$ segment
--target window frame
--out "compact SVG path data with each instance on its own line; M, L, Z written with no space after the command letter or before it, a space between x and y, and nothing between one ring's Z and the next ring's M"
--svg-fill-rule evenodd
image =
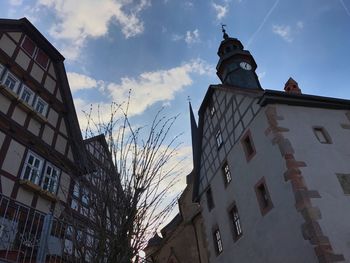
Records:
M35 54L36 56L37 47L34 41L26 35L23 39L21 45L20 45L22 50L31 58L34 58ZM24 46L24 44L27 39L34 45L34 49L32 53L32 55Z
M41 177L45 160L36 154L31 151L28 151L22 170L21 179L29 181L39 186L40 186ZM33 177L32 172L33 168L30 166L34 166L34 164L29 164L29 158L32 156L34 159L33 163L35 162L35 158L36 159L40 161L39 166L37 173L38 173L37 177L33 182L32 177ZM25 178L26 168L27 170L28 165L31 167L29 172L30 174L31 175L27 177L29 178Z
M23 84L20 92L19 95L20 100L25 103L31 106L33 105L34 98L35 96L35 92L27 86ZM28 101L22 97L24 92L26 92L30 94L30 99Z
M246 160L248 163L256 154L256 150L252 137L251 132L250 130L246 130L248 131L242 136L241 141L242 146L245 154ZM248 138L249 142L247 140Z
M322 126L313 126L313 132L318 142L320 142L322 144L332 144L332 140L329 134L326 129ZM320 137L319 137L317 132L321 132L320 133L323 137L325 141L322 141Z
M274 206L272 200L264 177L262 177L255 185L254 187L257 199L262 216L266 215ZM262 188L260 187L263 187L264 191L264 194L261 190Z
M223 140L222 136L221 131L222 130L218 129L215 135L215 137L218 150L219 149L221 148L223 144Z
M230 226L231 225L234 242L238 241L243 235L243 230L241 220L241 218L239 214L238 209L236 202L234 202L230 207L228 211L231 224L230 222Z
M213 238L214 248L217 256L221 254L223 251L223 244L221 234L218 226L216 226L213 230Z
M36 112L45 117L46 117L48 109L48 103L43 99L39 96L38 95L34 103L33 107ZM38 109L38 104L39 102L43 103L44 107L43 108L43 112L40 112Z
M50 162L46 162L45 167L43 171L43 173L41 177L41 183L40 185L42 189L54 194L56 195L59 184L61 172L61 170L51 163ZM51 168L52 172L56 172L56 179L54 182L54 189L51 191L48 186L47 189L44 186L46 177L47 178L49 178L49 183L47 184L50 184L52 179L52 175L51 173L48 177L47 174L47 169L50 168Z
M18 90L19 90L20 82L20 81L17 76L8 70L7 70L1 82L3 86L4 86L9 90L16 94L17 94ZM6 85L6 82L8 77L13 78L11 79L15 81L15 84L13 89L10 87Z
M232 180L232 176L230 168L230 166L229 166L227 161L225 161L222 167L223 178L224 180L225 187L230 184L230 183Z

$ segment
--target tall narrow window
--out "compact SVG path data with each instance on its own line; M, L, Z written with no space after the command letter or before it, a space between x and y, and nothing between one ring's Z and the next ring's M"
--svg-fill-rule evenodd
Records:
M43 177L42 183L42 187L43 189L55 194L57 189L59 178L60 170L51 164L47 162L46 167Z
M217 147L220 148L223 143L223 141L220 129L219 129L216 134L215 136L216 138Z
M213 235L214 239L214 243L215 249L217 254L220 254L223 250L223 246L220 232L218 228L216 230L215 228Z
M23 85L23 87L21 91L20 98L23 101L30 105L32 105L33 100L34 96L34 92L29 88L28 87Z
M320 127L313 127L313 130L316 137L320 143L326 144L330 144L332 143L331 138L328 133L325 129L326 128Z
M15 93L17 92L18 88L20 82L19 81L13 74L8 71L7 72L2 82L4 86L11 90Z
M255 185L255 190L257 197L257 198L262 215L264 215L268 212L273 208L273 205L271 200L270 195L267 188L264 177Z
M230 215L232 223L233 230L233 234L234 240L238 240L243 234L242 227L241 228L241 223L238 211L236 204L234 204L230 211Z
M29 152L26 159L22 175L22 179L31 181L32 182L35 184L39 184L41 172L42 170L43 159L40 158L31 152Z
M229 166L227 162L225 162L222 168L224 178L225 186L226 186L230 183L232 179L230 170Z
M245 135L242 137L241 141L246 157L247 161L250 161L255 154L256 153L254 145L250 131L247 131Z
M210 212L214 207L214 203L212 193L211 188L209 187L206 192L206 196L208 209Z

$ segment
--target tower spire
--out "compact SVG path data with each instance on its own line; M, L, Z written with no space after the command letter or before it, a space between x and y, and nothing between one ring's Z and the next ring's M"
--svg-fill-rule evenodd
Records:
M225 40L229 38L228 34L226 32L225 28L227 25L221 23L222 33L223 33L223 37Z

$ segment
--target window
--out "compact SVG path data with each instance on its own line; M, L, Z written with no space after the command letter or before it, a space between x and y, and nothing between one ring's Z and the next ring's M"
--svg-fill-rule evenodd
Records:
M215 137L216 137L217 147L220 148L223 143L222 137L220 129L219 129L216 134Z
M214 105L213 102L212 102L210 106L210 114L212 118L215 114L216 110Z
M31 182L35 184L39 184L42 167L43 163L43 159L42 159L33 153L31 152L29 152L26 159L24 166L22 177L22 179L31 181Z
M217 255L221 253L223 250L223 246L221 237L219 229L217 229L219 228L215 229L213 234L214 240L214 245Z
M211 188L209 187L206 192L206 196L208 209L210 212L214 207L214 203L212 193Z
M90 195L90 191L85 187L84 187L78 182L77 181L74 185L71 206L71 208L75 210L81 214L85 216L89 216Z
M264 177L255 185L255 190L257 197L258 204L259 204L262 215L264 215L268 212L273 208L273 205L267 188Z
M342 188L344 194L346 195L350 195L350 174L337 174L337 177L340 184Z
M332 142L330 137L327 131L322 127L313 127L313 130L316 137L320 143L327 144L331 144Z
M232 223L233 230L233 234L234 240L238 240L243 234L243 233L242 229L239 215L238 210L236 204L234 204L230 211L230 215Z
M40 113L41 115L46 116L47 110L47 104L42 98L38 97L37 96L37 100L36 100L34 108L36 112Z
M22 43L22 47L25 52L26 50L26 53L32 57L33 57L33 56L35 52L36 47L34 42L29 38L26 36L23 41Z
M247 161L250 161L255 154L256 153L255 149L251 135L250 131L248 130L244 136L243 136L241 141L246 157Z
M43 177L42 184L43 185L41 185L43 189L48 191L52 193L56 193L57 188L59 179L60 170L51 164L47 162L46 167Z
M49 60L48 56L41 50L39 49L36 55L35 61L36 59L36 61L42 68L47 69L48 64Z
M18 79L11 73L8 70L3 80L3 85L7 87L9 89L16 93L18 89L19 83L20 83Z
M226 186L230 183L232 179L230 170L229 166L227 162L225 162L222 168L224 178L225 186Z
M29 88L27 86L23 85L20 95L20 99L30 105L32 104L34 96L34 92Z

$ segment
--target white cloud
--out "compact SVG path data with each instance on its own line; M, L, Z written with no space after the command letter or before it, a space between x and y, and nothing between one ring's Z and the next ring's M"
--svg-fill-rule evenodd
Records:
M67 74L71 90L73 93L79 90L89 89L96 88L102 88L104 83L102 80L98 81L86 75L81 74L73 72L68 72Z
M183 39L185 37L183 35L173 34L172 35L171 39L172 37L172 41L178 41Z
M104 36L108 33L108 28L110 23L114 23L121 27L122 32L126 38L135 36L143 32L144 28L143 22L139 19L139 13L150 4L150 0L140 0L137 5L132 5L132 1L126 0L73 0L38 0L39 11L43 12L40 8L45 7L54 11L58 21L50 28L50 33L54 38L67 41L68 50L64 49L68 53L68 58L75 59L79 54L81 47L83 47L87 38L96 38Z
M228 11L228 5L220 5L213 2L212 5L212 6L214 9L216 13L216 16L217 20L220 20L225 17Z
M304 23L302 21L298 21L297 24L297 28L299 29L303 29L304 27Z
M266 74L265 70L264 72L259 72L257 73L259 80L263 79L266 75Z
M196 29L192 31L193 32L189 31L186 32L185 41L188 44L198 43L200 42L199 31L200 30Z
M73 92L79 90L98 88L100 92L104 91L103 95L108 94L108 100L103 102L97 101L93 101L93 105L99 105L101 118L105 120L109 118L111 110L111 103L114 102L121 104L127 100L131 89L131 99L129 107L129 116L141 114L150 106L161 101L163 105L167 105L170 101L174 99L176 94L182 91L187 87L193 84L192 74L197 74L202 75L206 74L211 75L215 74L214 66L207 64L204 60L197 59L186 63L180 66L165 70L161 70L150 72L145 72L141 74L136 78L125 77L121 79L121 83L107 82L100 80L96 80L88 76L72 72L68 73L71 88ZM82 128L86 127L86 121L82 110L89 110L91 104L80 98L76 98L75 103L80 124ZM95 109L93 113L96 120L98 112Z
M24 0L9 0L10 5L17 6L18 6L22 5L23 1Z
M272 29L273 33L274 33L278 35L283 39L288 42L292 42L293 40L291 32L291 27L287 25L273 25Z

